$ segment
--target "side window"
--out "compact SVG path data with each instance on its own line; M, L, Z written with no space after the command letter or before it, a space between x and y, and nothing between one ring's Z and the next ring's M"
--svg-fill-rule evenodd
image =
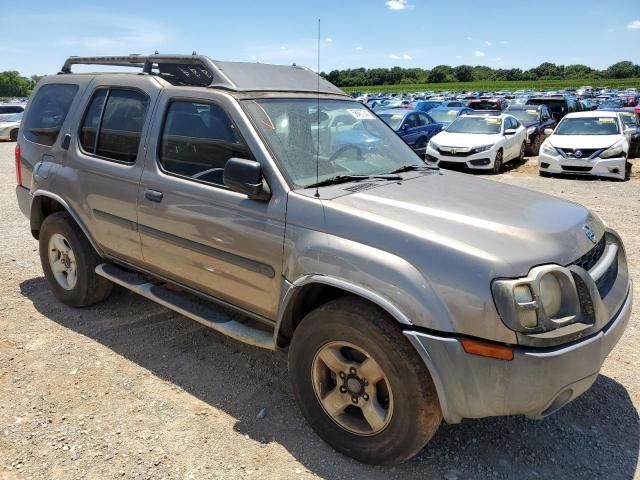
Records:
M148 105L148 98L143 93L131 90L115 89L100 89L95 92L87 110L80 129L80 143L84 151L107 159L130 164L135 163L139 147L140 139Z
M404 124L409 128L413 128L418 126L418 122L416 114L413 113L408 115L406 119Z
M419 122L420 126L423 126L428 125L432 123L431 119L427 115L420 113L419 115L418 113Z
M78 90L78 86L71 84L49 84L41 87L38 91L29 110L27 117L24 122L24 134L27 140L46 146L52 146L56 140L75 96Z
M226 162L233 157L248 159L253 159L251 152L233 123L221 107L217 105L187 101L175 101L170 104L165 117L159 155L159 162L164 171L168 173L223 187L223 172Z
M506 117L504 123L504 130L506 130L515 128L513 125L512 118L508 117Z
M518 120L514 118L511 118L511 121L512 127L510 127L516 129L520 127L520 124Z

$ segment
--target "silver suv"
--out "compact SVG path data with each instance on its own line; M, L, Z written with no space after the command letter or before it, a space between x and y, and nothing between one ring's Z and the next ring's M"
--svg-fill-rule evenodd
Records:
M469 418L523 414L531 418L544 418L585 392L593 383L604 360L623 333L630 317L632 291L623 244L617 234L586 208L557 198L428 166L375 114L311 71L301 67L214 61L204 56L151 56L68 58L60 74L42 79L29 102L16 149L17 199L39 244L42 266L54 295L68 306L85 307L105 299L115 283L238 340L267 349L287 351L292 389L303 414L319 435L339 451L365 462L391 464L409 459L426 445L443 419L451 424ZM71 74L72 65L81 63L135 67L136 73ZM213 303L240 313L224 315Z

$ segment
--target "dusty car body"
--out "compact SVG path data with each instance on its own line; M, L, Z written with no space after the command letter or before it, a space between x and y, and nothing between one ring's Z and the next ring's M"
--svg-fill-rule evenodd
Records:
M521 414L538 419L554 412L591 387L604 360L624 332L630 316L632 292L623 243L617 234L586 208L549 196L429 166L371 111L304 68L214 61L204 56L156 56L69 58L59 75L43 78L30 100L16 148L17 200L39 242L43 268L55 295L68 305L87 306L107 298L112 281L231 337L267 349L288 351L293 390L304 415L321 437L343 453L370 463L399 463L416 454L430 439L443 418L451 424L466 418ZM142 68L142 74L71 74L71 66L79 62ZM210 305L218 303L239 313L227 318ZM348 114L354 122L322 122Z

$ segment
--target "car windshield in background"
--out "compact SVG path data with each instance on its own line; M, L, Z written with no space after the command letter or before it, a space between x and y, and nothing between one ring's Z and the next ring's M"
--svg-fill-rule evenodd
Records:
M558 135L614 135L619 134L619 128L618 123L614 117L594 117L592 118L565 118L559 125L553 134Z
M424 163L399 136L377 117L359 103L345 100L320 100L318 113L318 99L280 99L246 100L242 103L270 150L292 184L300 189L339 176L361 175L365 176L385 174L406 166L424 167ZM316 181L316 154L319 138L318 177Z
M522 122L538 122L539 118L538 110L532 109L530 110L508 110L508 114L513 116Z
M436 122L441 123L451 123L457 118L459 111L455 110L430 110L428 113Z
M379 117L392 128L396 130L399 128L405 116L401 114L385 113L387 114L379 114Z
M471 102L469 106L471 108L477 110L500 110L500 107L498 103L493 101L482 101L480 102Z
M502 121L500 118L490 117L469 117L461 116L457 120L447 127L446 131L450 133L486 134L497 134L501 132Z

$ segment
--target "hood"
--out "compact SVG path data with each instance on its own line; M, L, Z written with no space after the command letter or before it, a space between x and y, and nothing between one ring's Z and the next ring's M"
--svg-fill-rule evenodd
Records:
M526 128L539 125L541 123L538 121L520 121L521 125L525 127Z
M624 138L620 135L551 135L548 140L552 146L559 148L567 148L574 149L578 148L589 149L596 149L607 148Z
M533 266L548 263L568 265L595 246L582 229L587 223L599 239L604 233L605 226L583 206L533 191L453 172L445 171L441 174L429 173L407 181L388 183L327 201L327 227L332 230L332 217L344 225L345 219L338 220L342 214L353 214L378 226L358 229L349 236L368 236L354 239L395 253L412 261L412 256L426 257L426 269L430 261L444 263L448 257L453 264L469 258L468 265L483 265L491 270L483 273L492 277L526 275ZM480 275L480 271L473 271L469 275ZM390 229L397 231L390 235Z
M499 134L473 134L451 133L444 131L433 137L433 141L442 146L457 147L473 147L497 143L502 136Z

